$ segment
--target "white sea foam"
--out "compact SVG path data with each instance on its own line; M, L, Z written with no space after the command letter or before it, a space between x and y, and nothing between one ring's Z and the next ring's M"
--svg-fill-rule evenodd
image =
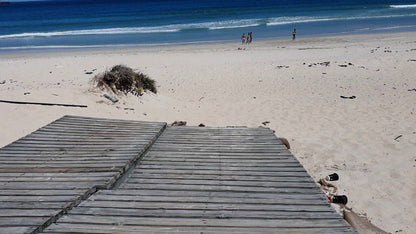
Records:
M355 20L372 19L393 18L397 17L412 16L416 16L416 14L410 14L406 15L390 15L368 16L357 16L347 17L349 16L343 17L326 17L328 18L322 17L282 17L269 19L269 22L266 24L269 26L284 25L288 24L301 23L320 22L325 21L348 20Z
M257 19L244 19L240 20L218 21L211 22L207 22L186 24L180 24L166 25L151 27L136 27L116 28L96 29L74 30L63 31L43 32L29 32L25 33L4 35L0 35L0 39L21 38L49 37L66 36L94 35L126 34L135 34L158 33L168 33L177 32L185 30L204 29L209 30L213 30L228 29L237 28L252 27L260 25L259 20Z
M117 34L121 34L144 33L155 33L172 32L176 32L180 30L180 28L176 28L172 26L164 26L160 27L140 27L118 28L97 29L81 30L60 31L48 32L35 32L15 34L3 35L0 36L0 39L15 38L23 38L44 37L67 36L84 35L94 35Z
M416 8L416 4L411 4L413 5L390 5L391 8Z
M219 21L206 22L186 24L177 24L148 27L136 27L116 28L94 29L60 31L44 32L29 32L16 34L0 35L0 39L5 39L47 37L72 36L93 35L106 35L129 34L169 33L171 33L189 30L218 30L242 28L254 27L262 25L273 26L284 25L298 23L304 23L328 21L343 20L370 19L396 17L401 17L404 15L385 15L381 16L343 17L281 17L265 19L262 18L258 19L247 19ZM408 16L415 16L416 14L409 14Z

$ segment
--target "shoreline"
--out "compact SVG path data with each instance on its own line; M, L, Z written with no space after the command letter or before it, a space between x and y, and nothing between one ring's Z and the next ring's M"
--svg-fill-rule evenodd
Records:
M194 127L201 123L213 127L233 126L268 127L276 131L276 136L287 138L292 146L291 151L315 180L335 172L341 176L337 183L339 194L348 196L349 205L354 211L367 216L375 225L389 232L416 233L416 181L408 178L416 178L416 89L416 36L416 32L401 33L354 35L334 37L304 38L277 40L255 41L251 44L229 43L141 48L106 49L1 53L0 66L2 70L0 83L0 99L17 101L50 102L87 105L88 108L51 107L0 103L0 148L65 115L71 115L147 121L160 121L169 123L182 120ZM148 93L140 97L120 95L118 103L114 104L102 97L105 92L94 89L89 80L94 76L117 64L123 64L145 73L158 83L158 95ZM340 96L355 96L355 99L344 99Z
M416 31L404 31L402 32L386 32L362 33L339 35L334 35L330 34L326 35L321 35L302 37L298 35L296 40L292 41L291 37L284 38L280 37L261 39L255 39L251 45L243 44L238 40L207 41L185 42L164 43L156 44L125 44L103 45L87 45L71 46L67 45L57 46L39 46L17 47L12 47L14 49L0 48L0 55L5 56L14 54L35 53L45 53L66 52L70 53L73 52L79 53L85 51L93 51L97 52L123 50L143 50L150 51L162 49L176 48L196 47L200 47L202 48L212 46L217 47L222 44L226 46L231 45L251 46L255 44L269 44L273 42L280 43L298 42L307 43L312 41L333 40L366 40L383 37L393 37L411 35L415 34Z

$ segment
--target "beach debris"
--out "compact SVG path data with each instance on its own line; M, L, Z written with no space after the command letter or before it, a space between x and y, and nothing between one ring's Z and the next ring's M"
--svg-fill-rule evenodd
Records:
M321 185L320 187L321 189L325 194L330 202L333 203L337 204L346 205L348 201L348 200L347 196L343 195L337 195L338 187L333 184L327 182L329 177L331 180L331 176L337 175L336 176L336 180L334 179L333 181L339 180L338 179L338 174L334 173L324 178L326 179L321 179L317 182Z
M409 59L408 62L416 62L416 59Z
M202 123L201 123L197 126L200 127L204 127L206 126Z
M313 63L309 64L308 67L318 66L317 65L328 67L329 65L330 67L330 61L325 61L327 62ZM303 63L303 65L306 65L306 63Z
M269 121L265 121L261 123L264 125L265 126L270 123Z
M30 94L30 92L25 92L24 95L26 95Z
M400 135L394 138L394 140L398 142L399 142L399 140L397 140L403 136L404 135Z
M238 50L246 50L246 48L242 48L238 47Z
M186 126L187 122L185 121L175 121L170 125L173 126Z
M115 65L111 69L104 72L93 77L92 80L98 88L105 88L110 90L114 93L117 94L119 91L125 94L130 93L134 95L139 96L143 95L144 91L148 90L154 93L157 93L156 84L154 80L150 78L146 75L140 72L136 72L131 68L127 67L123 65Z
M84 68L84 73L89 75L90 74L94 74L92 73L98 69L94 69L90 71L88 71L85 69Z
M357 97L355 96L340 96L341 98L346 99L354 99Z
M289 68L289 66L284 65L280 65L275 67L278 69L287 68Z
M414 89L408 89L408 91L415 91L416 93L416 88L412 88Z
M53 103L49 103L33 102L26 102L14 101L4 100L0 100L0 102L14 104L23 104L38 105L55 106L72 107L88 108L87 107L87 105L68 104Z
M0 84L5 84L6 82L6 80L2 80L4 81L0 81Z
M283 144L285 145L287 149L290 149L290 146L289 141L285 138L282 137L278 138L282 143Z
M347 67L349 65L340 64L342 65L337 65L340 67Z
M326 177L325 178L326 181L335 181L339 180L339 175L336 173L332 173L334 174L331 174Z
M103 96L108 99L114 103L118 102L119 101L117 97L107 94L104 94Z
M359 215L352 211L352 209L345 206L344 205L343 214L343 218L359 233L370 233L387 234L387 232L379 228L373 224L367 219L369 218L361 217Z
M133 108L124 108L124 110L136 110Z

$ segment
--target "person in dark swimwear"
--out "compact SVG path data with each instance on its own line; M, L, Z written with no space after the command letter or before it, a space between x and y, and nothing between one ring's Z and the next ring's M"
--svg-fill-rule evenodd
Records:
M294 31L292 33L292 40L295 40L296 38L296 29L294 29Z
M249 32L248 35L247 39L247 43L251 43L252 41L252 32Z

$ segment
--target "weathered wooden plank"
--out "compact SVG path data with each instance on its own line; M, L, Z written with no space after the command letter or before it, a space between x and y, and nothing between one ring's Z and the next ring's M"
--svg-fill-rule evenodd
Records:
M237 167L229 166L221 166L221 171L247 171L270 172L293 171L299 171L301 172L306 170L300 165L294 165L294 166L272 167L241 167L235 166ZM190 165L192 166L182 165L166 165L162 164L160 165L140 165L140 169L167 170L184 170L205 171L210 170L219 171L219 167L207 166L198 166Z
M211 203L183 202L185 203L177 202L152 202L130 201L119 201L115 202L101 201L88 201L88 203L83 203L78 206L80 207L123 208L157 209L166 209L205 210L233 210L238 211L242 210L249 211L266 211L299 212L331 212L332 208L328 205L311 205L293 204L289 205L281 204L239 204L225 203L221 204Z
M23 177L19 176L21 177L0 177L0 182L47 182L45 181L54 182L87 182L104 183L109 180L109 178L95 177L44 177Z
M87 151L89 152L83 151L77 151L73 150L69 151L34 151L25 151L21 152L15 151L3 152L5 151L0 151L0 156L11 157L37 156L40 157L48 156L65 157L71 156L72 157L76 157L99 156L123 156L127 155L138 154L138 150L139 149L131 149L127 150L115 150L93 151L95 152ZM139 152L141 152L140 148Z
M203 209L199 210L194 209L192 210L186 209L182 210L178 209L152 209L130 208L112 208L104 207L106 208L86 207L78 207L71 212L72 215L87 215L112 216L137 217L173 218L208 218L229 219L234 218L257 219L335 219L339 220L341 217L334 216L332 212L298 212L276 211L261 211L247 210L249 211L241 210L236 211L222 210L207 210Z
M159 179L166 179L166 178L178 180L186 179L201 180L214 180L221 181L219 180L232 181L254 181L277 182L289 182L293 181L298 182L315 182L311 178L306 176L304 177L299 177L277 176L271 175L267 176L263 176L241 175L233 175L229 176L225 175L196 175L192 174L188 175L166 174L167 173L159 174L149 174L135 173L129 176L130 179L136 178Z
M52 224L50 228L49 227L45 233L123 233L198 233L309 233L323 233L327 234L340 233L350 233L354 230L349 227L340 227L342 228L334 227L329 228L319 227L309 227L285 228L281 227L277 228L259 227L246 227L242 228L234 227L189 227L167 226L148 226L128 225L124 226L123 224L102 224L98 225L94 224L68 224L64 223L62 224Z
M111 177L115 175L115 173L111 172L100 172L80 173L44 173L24 172L12 172L8 173L0 173L0 178L7 177L49 177L53 178L57 177L61 178L68 177L100 177L98 178L105 177Z
M39 168L31 167L25 168L24 170L14 167L16 168L0 168L0 173L17 172L23 172L21 173L28 172L35 172L39 173L44 172L46 173L51 172L61 172L78 173L85 172L87 173L92 171L92 169L90 168L78 168L58 167L53 167L55 168L47 167L43 168L37 167ZM93 169L95 170L93 171L100 172L120 172L124 170L122 169L110 167L97 167Z
M0 226L0 233L29 233L35 229L37 227L35 226L20 226L16 227L12 226L5 226L7 227Z
M36 196L25 196L5 195L1 195L0 205L1 204L13 202L55 202L66 201L70 201L79 197L79 193L74 195L63 195L43 196L42 195Z
M72 202L76 200L75 198L71 199L58 201L42 201L38 202L36 201L17 201L19 202L14 201L0 202L0 210L3 209L28 209L32 210L43 209L48 209L61 210L66 208L70 206Z
M22 169L27 168L33 168L33 167L37 168L52 167L50 168L57 167L63 167L72 168L76 167L87 168L92 168L111 167L116 168L121 167L126 165L126 160L123 162L119 160L111 162L111 164L109 163L104 163L104 160L102 160L94 162L84 162L72 161L68 162L45 160L47 161L39 162L17 162L13 161L9 162L6 164L0 164L0 168L12 168L14 167Z
M200 196L193 197L191 196L176 196L172 197L167 194L164 196L146 196L124 195L123 196L117 195L103 195L97 194L88 200L93 201L111 201L144 202L170 202L187 203L191 202L202 203L210 203L233 204L264 204L287 205L321 205L328 206L328 202L324 200L320 199L310 199L304 199L301 197L297 197L297 200L292 197L276 196L272 198L267 199L256 197L239 197L238 199L229 197Z
M147 218L141 217L119 217L121 216L113 217L97 216L81 215L70 215L62 217L59 223L75 223L82 224L80 223L110 224L119 223L125 225L159 226L196 227L200 226L227 227L264 227L275 228L302 227L306 228L315 227L349 227L343 219L316 219L312 220L308 219L284 219L286 220L274 219L270 220L266 219L211 219L169 218L158 218L156 219L152 217Z
M5 228L6 227L26 227L24 226L30 227L34 227L38 225L40 224L38 223L43 223L49 218L47 217L1 217L0 220L0 233L7 233Z
M247 176L245 175L262 176L277 176L300 177L305 177L309 176L306 171L283 170L279 171L236 171L232 170L228 171L222 170L223 171L213 170L190 170L164 169L159 170L151 169L141 168L135 173L140 174L165 174L188 175L240 175Z
M120 189L116 190L103 190L98 192L94 197L100 195L112 196L112 195L120 197L127 196L139 196L170 197L202 197L225 198L232 198L236 199L245 198L254 198L267 200L270 199L282 199L305 200L321 200L327 198L321 193L267 193L243 191L209 191L205 190L201 191L183 190L171 190L168 192L165 190L151 189L153 190L131 190Z
M182 185L210 185L233 186L240 186L254 188L254 187L269 188L279 188L283 187L290 188L316 188L315 184L309 182L279 181L249 181L227 180L204 180L182 179L172 179L168 178L164 179L156 179L134 178L130 178L125 182L128 184L159 184Z
M53 224L51 228L46 232L42 233L68 233L66 232L75 233L150 233L222 233L261 233L322 233L326 234L341 233L348 233L352 232L352 228L347 227L341 228L280 228L274 229L259 227L250 228L250 227L241 228L229 227L226 228L222 227L190 227L162 226L164 227L156 226L136 226L108 225L82 224Z
M318 188L300 187L249 187L245 186L209 185L181 185L159 184L132 184L126 183L119 187L125 189L145 189L152 190L150 189L167 190L180 190L189 191L187 190L196 191L226 191L249 192L259 192L266 193L264 192L275 193L322 193Z
M96 186L97 186L97 183L93 181L94 182L51 182L47 181L43 182L12 182L14 181L0 184L1 189L3 190L12 189L16 190L17 189L32 189L36 190L45 189L68 190L72 189L89 188Z
M240 159L242 158L236 159L232 159L224 158L220 156L216 158L208 158L202 157L198 158L186 157L178 157L174 158L164 157L160 157L154 156L156 157L146 157L141 163L152 163L152 162L160 164L163 163L300 163L292 157L287 156L283 158L250 158Z
M40 190L20 189L0 189L0 195L5 196L9 196L7 195L21 197L30 196L52 196L73 195L77 195L79 196L83 194L88 191L88 189L78 188L70 190Z
M104 155L100 157L94 157L96 156L88 157L69 157L65 155L60 155L58 156L44 156L38 157L34 156L30 156L12 157L14 158L8 157L0 156L0 164L12 161L15 162L25 161L29 162L44 161L52 160L62 162L71 162L76 161L81 162L108 161L108 162L117 161L130 160L132 156L121 156L117 157L111 156L106 156Z
M61 209L14 209L0 209L0 217L48 217L53 215L61 211Z
M75 115L67 115L62 118L57 120L58 121L63 121L61 122L68 121L74 122L79 121L79 122L84 121L89 123L91 122L95 122L112 123L110 122L125 124L132 123L142 125L148 125L161 124L161 122L143 121L132 120L120 119L112 119L96 117L75 116L73 116Z

